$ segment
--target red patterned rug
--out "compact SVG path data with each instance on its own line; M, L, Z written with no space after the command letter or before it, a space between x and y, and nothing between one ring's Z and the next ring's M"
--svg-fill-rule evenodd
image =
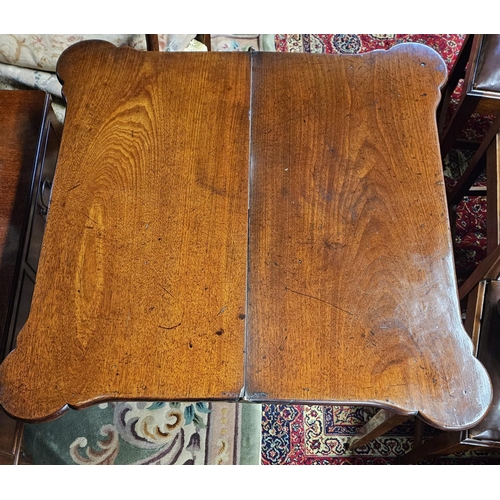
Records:
M377 410L372 408L342 406L296 405L263 405L261 462L268 465L275 464L392 464L412 448L415 422L413 418L353 453L346 450L346 442ZM287 52L360 53L380 49L388 49L396 44L408 42L423 43L435 49L443 58L450 71L464 40L464 35L407 35L385 34L368 35L322 34L280 34L275 37L276 51ZM457 273L460 281L466 278L485 256L486 232L485 213L486 209L485 198L481 197L465 198L458 208L454 241ZM483 452L469 452L446 457L437 458L426 463L433 464L500 464L499 456ZM445 182L450 189L467 164L470 153L466 151L453 150L444 161ZM464 134L470 139L478 138L483 134L488 121L487 117L475 117ZM427 426L424 436L430 437L438 432Z
M382 436L353 452L347 450L346 444L362 425L376 413L376 409L363 407L308 405L263 405L261 464L266 465L388 465L397 463L397 459L411 450L415 428L415 419L411 419ZM463 465L500 464L500 456L493 453L473 451L426 460L425 464L444 465L459 464ZM426 425L424 435L426 439L435 436L440 432Z

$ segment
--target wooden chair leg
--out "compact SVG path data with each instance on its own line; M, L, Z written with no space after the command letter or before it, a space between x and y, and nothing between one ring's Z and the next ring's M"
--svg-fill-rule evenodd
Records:
M458 204L463 197L467 194L470 188L484 169L484 165L481 161L485 156L490 145L500 130L500 113L499 113L488 130L477 151L469 163L467 168L449 195L448 200L449 205Z
M487 279L497 279L500 274L500 245L494 249L492 253L482 260L467 280L462 285L459 289L459 299L460 301L464 300L473 288L481 281Z
M446 118L451 97L457 86L460 79L464 77L466 68L471 52L473 39L473 35L466 35L466 36L459 54L449 75L448 81L442 91L442 98L440 102L437 114L437 121L439 134L442 134Z
M416 419L415 430L413 446L413 449L415 449L422 445L423 441L423 437L425 428L425 424L424 421L419 418Z
M464 127L472 114L475 110L479 102L479 97L464 95L461 100L455 112L446 128L446 129L441 138L441 155L443 159L452 148L460 132Z
M354 450L364 445L370 441L386 433L398 425L407 420L411 416L405 415L397 414L388 410L382 409L377 412L360 430L350 441L348 444L348 450Z
M402 457L398 459L398 464L406 464L417 463L430 457L437 456L447 455L463 451L474 448L475 447L461 444L461 432L443 432L442 434L425 442L419 446L413 448L412 450Z
M147 49L149 51L159 51L159 46L158 35L156 34L147 34L145 35L146 39Z
M486 156L487 199L487 212L486 216L487 220L487 254L490 254L500 243L499 213L500 205L500 139L498 133L489 145Z

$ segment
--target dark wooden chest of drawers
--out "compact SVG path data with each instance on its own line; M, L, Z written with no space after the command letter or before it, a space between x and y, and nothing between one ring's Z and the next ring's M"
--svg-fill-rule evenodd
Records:
M17 334L27 319L32 297L48 207L60 140L60 131L51 107L51 97L41 91L16 91L6 90L0 92L0 294L0 359L4 358L9 351L14 347Z

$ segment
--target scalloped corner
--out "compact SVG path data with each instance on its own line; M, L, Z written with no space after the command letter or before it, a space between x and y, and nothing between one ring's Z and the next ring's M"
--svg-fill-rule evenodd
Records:
M446 431L459 431L472 428L478 424L484 417L489 410L493 399L493 389L490 377L486 369L480 361L476 358L472 358L471 360L476 369L467 370L465 366L464 370L471 374L471 385L476 383L476 387L471 387L471 390L462 388L463 393L459 395L449 394L449 408L453 408L453 399L458 404L468 403L469 410L467 421L456 418L454 422L450 422L446 425L442 424L442 416L429 414L425 409L419 409L418 414L424 421L433 427ZM452 411L447 413L456 417L460 414Z
M423 67L431 65L433 70L440 74L441 81L436 82L441 87L445 82L448 76L448 72L446 64L443 58L436 50L429 46L421 43L413 42L406 42L402 43L399 43L388 49L387 53L400 53L417 54L422 55L417 62Z

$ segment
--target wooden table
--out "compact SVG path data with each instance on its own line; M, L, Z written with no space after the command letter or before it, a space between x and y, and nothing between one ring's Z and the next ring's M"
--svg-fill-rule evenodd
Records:
M0 403L9 413L23 420L38 421L57 416L69 407L80 408L106 400L213 400L370 405L384 409L376 421L382 431L417 413L429 423L441 429L464 429L477 423L490 405L491 387L487 373L472 353L472 345L461 324L435 116L446 68L438 54L421 44L404 44L389 50L356 55L253 53L149 53L117 48L105 42L83 42L66 50L57 69L69 104L31 314L16 347L0 368Z

